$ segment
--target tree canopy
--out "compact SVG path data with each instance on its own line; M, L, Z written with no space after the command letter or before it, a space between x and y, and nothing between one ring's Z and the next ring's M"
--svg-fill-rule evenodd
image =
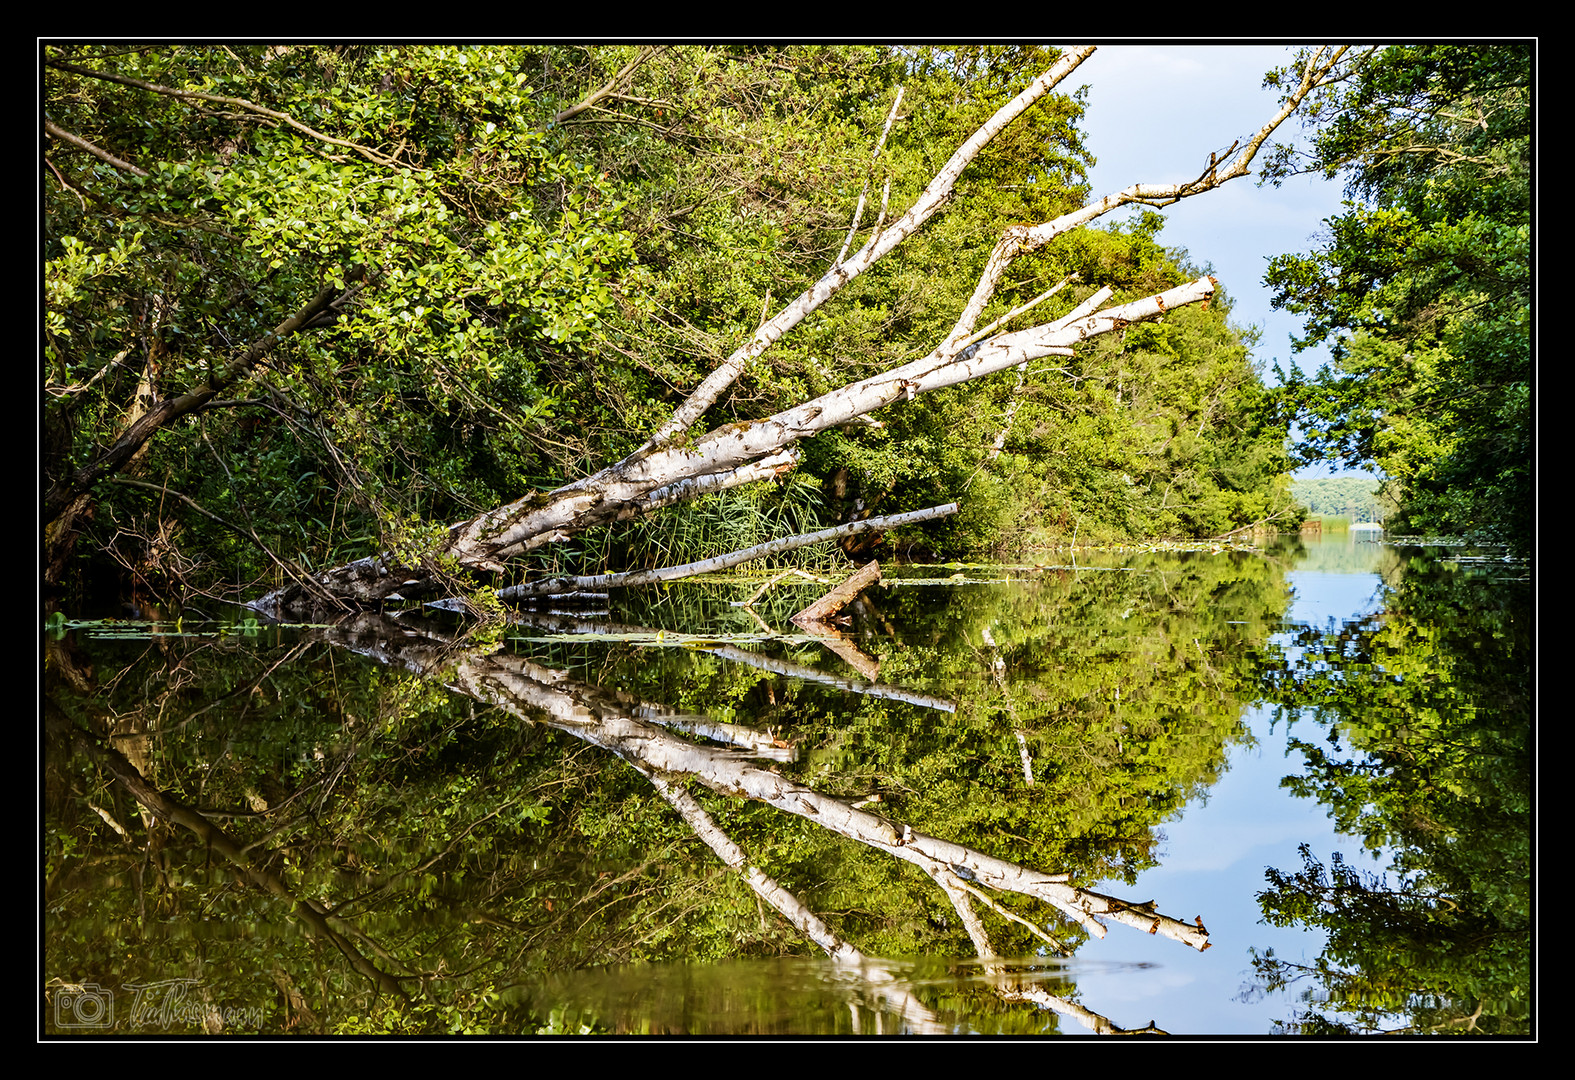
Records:
M1333 457L1351 465L1377 464L1389 476L1401 510L1395 526L1419 532L1487 536L1529 551L1533 531L1531 457L1531 226L1532 46L1509 44L1393 46L1372 51L1353 63L1348 78L1322 89L1304 118L1315 130L1307 156L1282 151L1269 175L1278 179L1302 170L1346 177L1348 202L1317 251L1273 259L1267 280L1277 291L1276 305L1307 317L1305 345L1328 341L1335 361L1311 377L1283 372L1285 401L1305 431L1304 458Z

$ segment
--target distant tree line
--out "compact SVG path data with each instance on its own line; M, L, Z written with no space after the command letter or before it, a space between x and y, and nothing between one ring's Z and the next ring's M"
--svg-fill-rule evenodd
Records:
M1384 522L1395 507L1383 494L1382 481L1370 475L1346 475L1295 479L1291 485L1291 495L1313 514L1344 517L1353 522Z

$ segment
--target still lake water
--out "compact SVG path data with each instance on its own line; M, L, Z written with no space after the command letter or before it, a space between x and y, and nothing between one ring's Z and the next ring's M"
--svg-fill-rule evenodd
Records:
M180 625L72 626L47 636L45 669L43 1029L50 1034L298 1033L1067 1034L1145 1029L1190 1035L1271 1034L1314 1014L1354 1030L1529 1030L1529 877L1530 613L1524 570L1464 549L1404 549L1338 533L1271 551L1080 557L1063 565L892 567L837 641L802 635L785 618L825 586L786 580L744 608L761 581L685 585L620 600L609 614L538 615L513 628L501 648L454 639L452 625L370 620L332 630L208 622L188 611ZM1511 941L1478 970L1435 972L1342 1008L1339 977L1270 987L1254 956L1363 974L1361 911L1265 922L1266 869L1301 870L1303 845L1319 866L1390 875L1370 896L1411 938L1382 945L1472 956L1477 940ZM1462 866L1438 853L1471 834L1489 788L1505 806L1480 819L1498 862ZM1424 762L1415 739L1474 748L1466 758Z

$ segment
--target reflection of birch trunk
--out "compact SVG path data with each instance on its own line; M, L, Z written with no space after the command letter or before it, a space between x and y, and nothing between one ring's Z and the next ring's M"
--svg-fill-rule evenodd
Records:
M820 793L723 751L686 742L661 728L632 718L630 705L605 690L574 681L567 675L513 655L468 653L448 656L440 644L406 639L390 645L391 637L375 644L382 653L404 657L402 663L417 670L447 669L446 679L454 689L529 720L528 708L548 713L557 727L620 756L644 773L671 777L692 776L717 792L754 799L813 820L822 827L912 863L932 876L947 869L970 881L999 891L1014 892L1048 902L1099 939L1105 936L1104 918L1172 938L1201 951L1209 946L1207 929L1158 913L1153 901L1136 904L1071 885L1067 874L1045 874L939 838L930 837Z
M670 729L685 731L713 741L747 750L751 756L786 762L796 760L795 746L781 740L770 732L735 724L718 722L704 716L685 714L675 714L653 711L643 717Z
M822 684L855 693L898 701L947 712L955 712L956 707L953 702L900 687L837 677L802 664L763 655L731 646L719 646L706 651L723 658L789 677ZM822 642L830 648L830 642Z
M835 934L830 927L796 897L759 868L749 864L744 852L681 785L640 769L666 801L727 866L740 873L753 892L835 960L858 973L853 990L874 996L878 1009L896 1012L918 1033L944 1033L945 1029L931 1011L914 997L910 986ZM850 1006L857 1017L857 1004L850 1001Z
M841 678L802 664L756 653L731 645L711 645L708 638L675 636L671 639L693 651L706 653L788 677L831 686L847 691L949 712L956 712L955 702L901 687ZM643 627L577 618L559 613L544 616L531 613L514 613L513 621L555 632L582 635L616 636L620 639L644 638L653 643L658 639L658 631ZM812 640L836 651L829 640L816 634ZM783 636L781 641L805 640Z
M835 960L849 962L861 960L862 956L857 949L841 939L816 915L795 896L758 868L750 865L744 852L715 822L699 803L680 785L641 770L667 802L676 810L686 823L726 865L739 872L755 893Z
M996 957L981 919L973 909L969 895L961 887L956 875L947 869L932 875L937 884L947 896L969 936L979 960L986 961L985 970L993 974L999 971L1001 967L987 963Z
M998 992L1002 1000L1009 1002L1029 1002L1070 1017L1097 1034L1168 1034L1152 1022L1144 1028L1134 1029L1124 1029L1117 1026L1104 1016L1093 1012L1073 1002L1049 993L1041 987L1031 986L1023 986L1011 988L1001 987Z
M1005 662L1000 655L1000 651L987 624L981 632L981 639L993 652L991 667L992 676L1002 697L1007 712L1015 719L1016 709L1004 680ZM1018 747L1026 786L1034 786L1032 759L1025 735L1021 729L1014 727L1014 734Z
M1034 786L1034 781L1032 770L1032 760L1024 733L1020 730L1015 730L1014 732L1018 745L1024 773L1024 778L1026 786Z
M878 676L879 666L877 661L860 650L852 640L832 626L817 622L806 622L800 624L803 629L851 667L872 685Z
M933 875L936 882L947 895L967 931L985 971L996 979L995 991L1003 1001L1032 1003L1071 1017L1098 1034L1164 1033L1150 1023L1147 1028L1130 1031L1117 1027L1108 1018L1051 993L1040 986L1026 984L1011 972L1006 964L999 962L982 921L973 909L970 893L979 894L949 870L943 870ZM986 898L981 898L995 910L1001 910Z

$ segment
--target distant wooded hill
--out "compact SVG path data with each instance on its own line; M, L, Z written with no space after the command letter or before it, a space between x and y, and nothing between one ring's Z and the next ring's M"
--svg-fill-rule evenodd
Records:
M1383 522L1391 507L1380 496L1381 479L1368 475L1345 475L1295 479L1291 484L1293 498L1308 508L1310 513L1345 517L1354 522Z

